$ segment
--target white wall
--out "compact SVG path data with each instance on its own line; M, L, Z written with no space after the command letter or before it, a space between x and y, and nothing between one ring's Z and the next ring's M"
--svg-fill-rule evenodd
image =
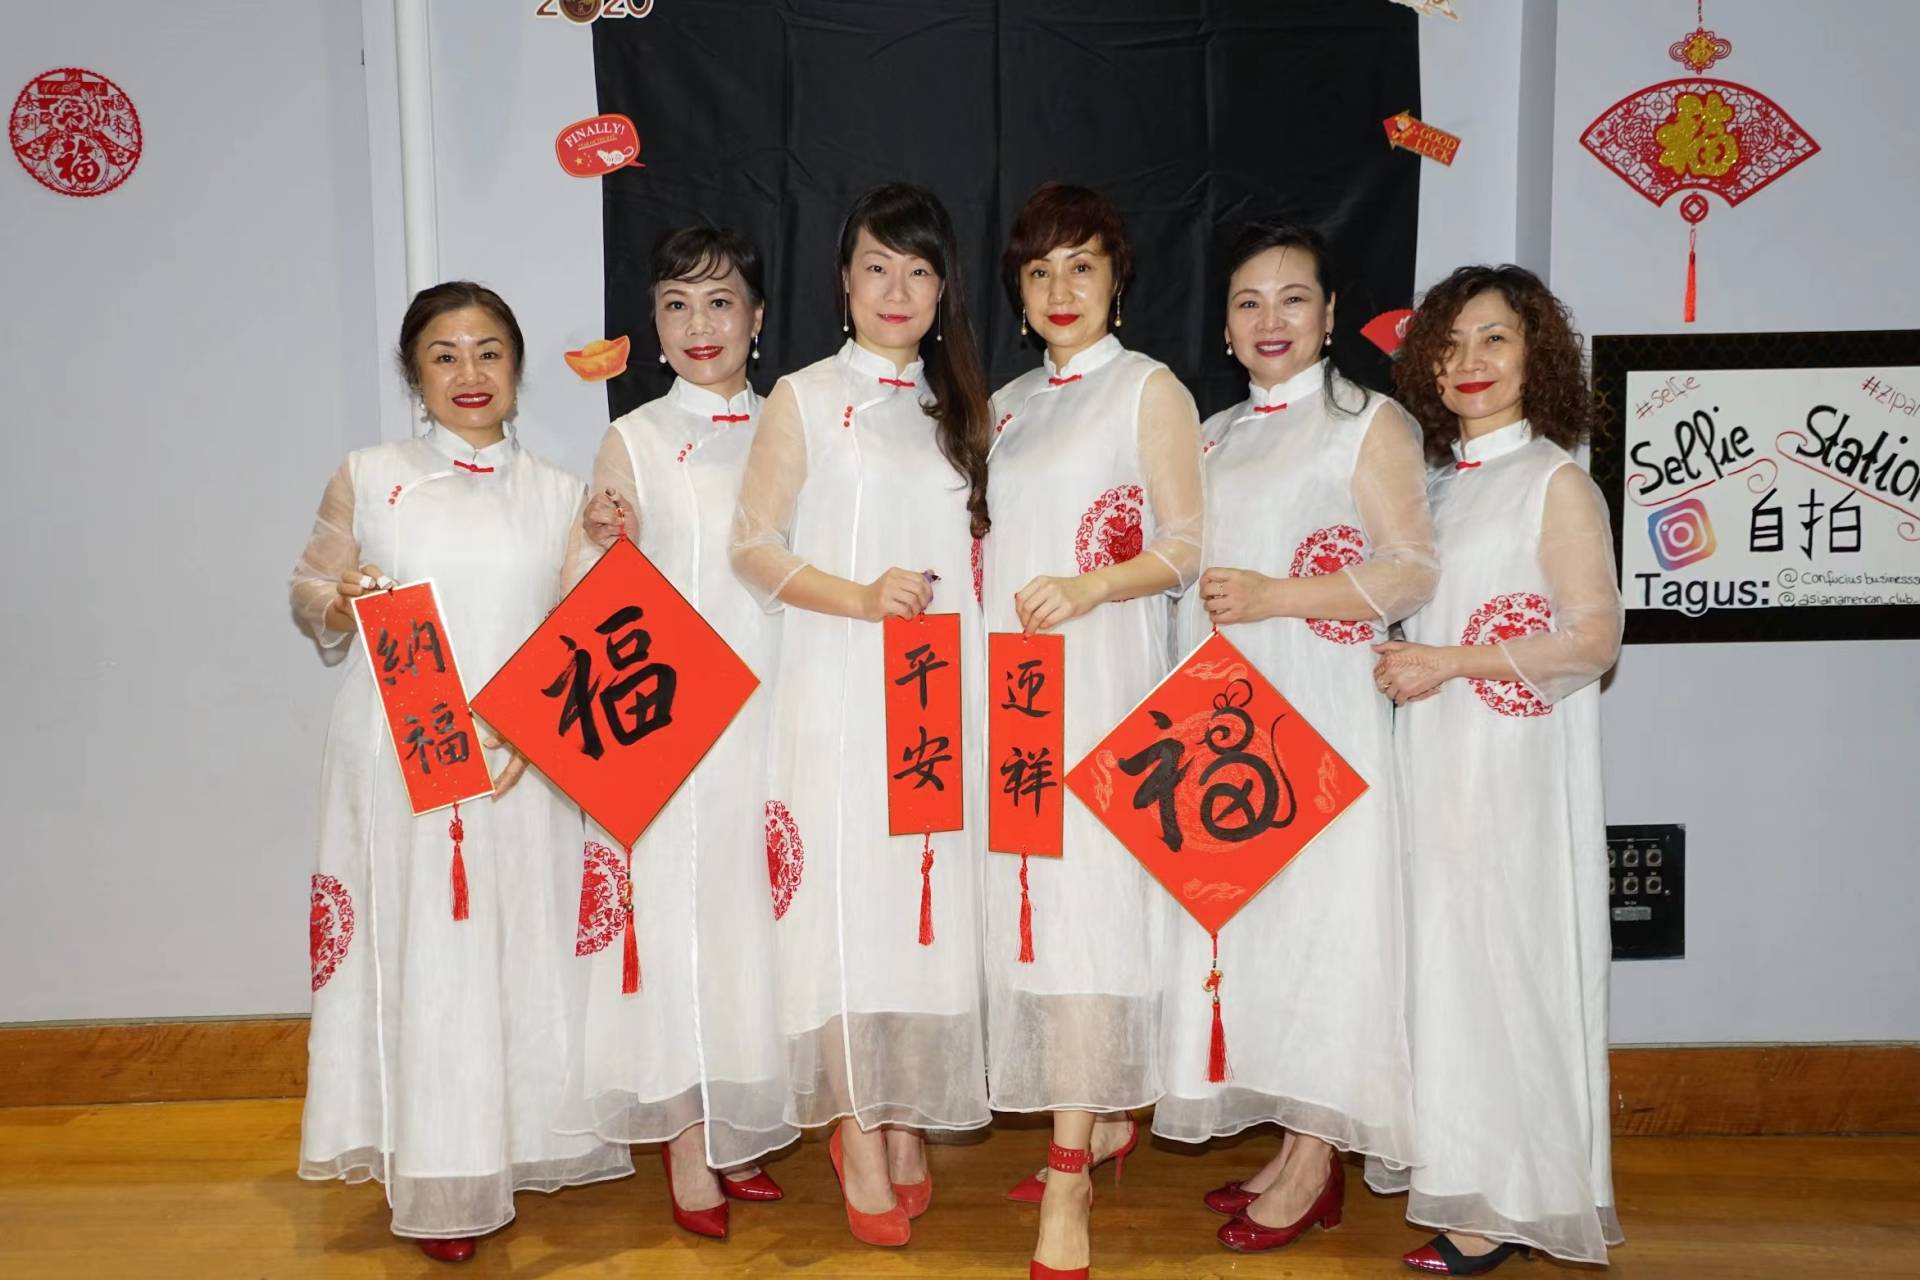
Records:
M1609 821L1688 824L1687 958L1614 965L1614 1039L1625 1042L1920 1038L1920 857L1920 798L1911 781L1920 747L1920 642L1629 646L1603 699ZM1770 0L1707 4L1708 25L1733 42L1734 54L1707 73L1765 92L1820 143L1821 153L1732 209L1716 197L1699 233L1699 323L1687 327L1680 317L1687 237L1675 200L1655 209L1578 145L1590 120L1635 89L1683 74L1666 47L1692 27L1690 7L1657 0L1559 5L1551 281L1589 334L1920 327L1913 229L1920 198L1920 168L1904 126L1920 10L1908 0L1850 0L1845 6Z
M376 440L366 128L357 14L350 6L258 0L180 5L107 0L87 5L10 5L0 63L7 102L33 74L73 64L104 73L129 93L142 119L145 153L131 179L104 197L72 200L39 187L5 154L0 175L0 356L6 466L0 470L0 592L7 601L0 680L8 742L0 775L0 1021L248 1013L306 1007L305 921L320 744L335 679L291 626L284 583L329 473L348 449Z
M23 7L0 54L0 91L54 65L87 65L121 82L140 107L149 147L134 180L102 200L67 201L14 172L0 176L0 295L33 300L0 318L7 456L0 525L14 551L0 571L9 611L0 689L15 734L0 781L8 842L0 854L0 1020L277 1013L307 1008L304 910L321 739L335 681L286 618L283 584L326 476L346 450L412 428L389 351L406 292L401 250L391 0L298 5L282 0L167 6L111 0L89 8ZM1691 855L1688 959L1615 966L1617 1041L1920 1038L1913 823L1920 808L1899 783L1920 742L1914 644L1630 648L1605 699L1610 819L1687 822ZM1463 20L1422 19L1423 117L1465 138L1455 166L1423 165L1417 275L1423 286L1463 261L1518 260L1548 270L1589 333L1676 329L1684 224L1634 197L1576 145L1580 126L1629 90L1673 75L1664 52L1692 14L1664 0L1462 0ZM488 280L516 306L531 345L520 425L530 446L584 473L605 423L604 393L573 378L559 354L601 334L599 186L560 175L550 149L555 131L595 111L590 32L532 14L532 0L442 0L433 6L440 274ZM1917 203L1913 166L1893 164L1902 46L1920 35L1920 11L1897 0L1858 0L1845 24L1785 0L1745 0L1708 14L1737 50L1715 73L1764 89L1809 128L1825 149L1803 170L1703 225L1701 329L1920 326L1900 226Z

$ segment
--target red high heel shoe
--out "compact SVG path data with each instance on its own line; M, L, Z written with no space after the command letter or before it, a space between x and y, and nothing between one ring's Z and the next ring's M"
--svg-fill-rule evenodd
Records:
M1244 1215L1235 1218L1220 1228L1217 1239L1227 1248L1242 1252L1260 1252L1280 1248L1292 1243L1311 1226L1317 1224L1328 1231L1337 1228L1342 1220L1345 1181L1344 1166L1336 1150L1330 1153L1330 1170L1326 1183L1306 1213L1294 1223L1280 1227L1265 1226Z
M666 1173L672 1219L680 1228L698 1236L724 1240L729 1235L729 1207L724 1198L719 1205L704 1209L694 1210L684 1209L674 1196L672 1180L672 1161L669 1146L662 1144L660 1151Z
M1090 1149L1072 1149L1061 1147L1049 1141L1047 1169L1069 1174L1083 1173L1089 1170L1091 1153ZM1034 1259L1030 1264L1029 1280L1088 1280L1091 1266L1068 1269L1053 1268ZM1132 1138L1138 1137L1136 1133L1130 1136L1129 1150Z
M1472 1276L1483 1275L1493 1270L1515 1255L1526 1257L1532 1255L1529 1247L1504 1241L1486 1254L1474 1256L1464 1255L1445 1234L1439 1234L1426 1245L1403 1255L1402 1261L1411 1268L1437 1274Z
M780 1201L784 1196L783 1189L763 1169L748 1178L735 1180L728 1177L723 1173L719 1176L723 1194L730 1199L755 1202Z
M470 1260L476 1252L476 1242L473 1237L430 1239L417 1237L416 1242L423 1254L438 1261L458 1263Z
M933 1192L933 1181L930 1170L927 1178L913 1184L892 1183L898 1203L910 1219L916 1219L924 1214L930 1206Z
M841 1189L849 1226L853 1235L864 1243L885 1247L897 1247L909 1242L911 1231L908 1215L899 1203L883 1213L868 1213L858 1210L846 1198L842 1146L839 1129L837 1125L829 1141L830 1160Z
M1125 1159L1134 1152L1139 1140L1138 1123L1130 1118L1128 1138L1125 1143L1109 1155L1094 1163L1091 1167L1096 1168L1110 1160L1114 1162L1116 1187L1120 1184ZM1007 1198L1016 1202L1038 1204L1041 1200L1045 1184L1043 1179L1036 1174L1028 1177L1007 1192Z
M1244 1211L1260 1194L1247 1190L1242 1182L1232 1181L1205 1193L1203 1199L1207 1208L1216 1213L1231 1217L1240 1216Z

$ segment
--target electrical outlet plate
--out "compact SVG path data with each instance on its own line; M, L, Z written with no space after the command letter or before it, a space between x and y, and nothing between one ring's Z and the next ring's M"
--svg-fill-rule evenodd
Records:
M1684 956L1684 920L1685 827L1679 824L1611 825L1607 828L1609 895L1613 959L1618 960L1679 958Z

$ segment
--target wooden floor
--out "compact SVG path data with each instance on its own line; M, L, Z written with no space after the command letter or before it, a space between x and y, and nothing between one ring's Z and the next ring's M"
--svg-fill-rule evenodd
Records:
M294 1177L300 1105L296 1099L0 1110L0 1277L399 1277L455 1274L387 1234L387 1213L377 1185L303 1184ZM850 1239L821 1143L805 1143L770 1165L789 1193L780 1205L735 1205L730 1243L695 1240L669 1225L659 1164L645 1152L636 1177L550 1196L522 1196L518 1221L483 1243L462 1276L1024 1276L1036 1213L1000 1197L1043 1154L1043 1133L1029 1126L1001 1128L977 1142L935 1147L936 1202L906 1250L871 1250ZM1626 1245L1615 1251L1611 1276L1621 1280L1788 1277L1920 1276L1920 1137L1891 1138L1629 1138L1617 1142L1615 1171ZM1221 1250L1211 1238L1219 1222L1197 1200L1203 1189L1254 1169L1274 1147L1272 1137L1257 1133L1192 1154L1159 1143L1136 1154L1117 1193L1108 1170L1099 1171L1095 1207L1096 1274L1103 1277L1306 1277L1407 1275L1396 1256L1426 1238L1401 1220L1401 1204L1351 1186L1345 1225L1272 1255L1244 1257ZM1532 1280L1597 1271L1540 1261L1508 1264L1499 1275Z

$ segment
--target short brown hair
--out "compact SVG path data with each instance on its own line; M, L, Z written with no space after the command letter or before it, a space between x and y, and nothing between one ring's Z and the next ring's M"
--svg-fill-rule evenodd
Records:
M428 287L415 295L402 320L397 353L401 369L409 387L416 392L422 388L416 346L424 329L442 315L469 307L478 308L495 320L505 332L510 346L514 382L518 383L524 364L524 339L511 308L496 292L482 285L468 281L450 281Z
M1022 267L1057 248L1080 245L1096 238L1113 265L1116 297L1133 281L1134 256L1124 217L1103 193L1084 187L1048 181L1033 192L1017 215L1002 260L1003 281L1014 309L1021 308L1019 284Z
M1532 271L1510 264L1498 266L1475 265L1458 268L1425 295L1411 320L1393 370L1397 398L1422 426L1427 458L1438 465L1451 460L1453 443L1459 438L1459 418L1444 405L1435 376L1448 357L1454 320L1467 303L1485 292L1497 292L1520 318L1526 356L1522 408L1533 433L1571 450L1591 435L1596 424L1595 404L1588 382L1583 342L1566 307Z

